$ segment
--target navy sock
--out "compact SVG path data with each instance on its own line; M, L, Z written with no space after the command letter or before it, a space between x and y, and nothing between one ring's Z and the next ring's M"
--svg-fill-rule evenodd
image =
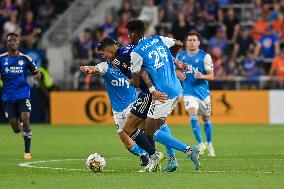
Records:
M138 129L136 130L132 133L131 138L142 148L146 151L149 155L150 156L156 153L154 152L156 151L154 147L149 140L145 133L141 131Z
M25 153L30 153L31 140L32 136L32 131L28 131L30 132L23 132L24 141L25 147Z

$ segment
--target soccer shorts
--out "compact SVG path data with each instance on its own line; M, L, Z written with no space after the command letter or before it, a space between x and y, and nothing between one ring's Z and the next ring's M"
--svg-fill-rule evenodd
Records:
M149 110L152 100L152 95L149 93L140 93L138 96L138 98L134 103L132 108L130 112L134 115L140 118L145 119L147 118L147 114Z
M211 103L210 96L209 96L203 100L200 100L199 98L192 96L184 96L184 98L185 108L188 112L189 108L193 108L197 109L197 111L199 115L210 116L211 112Z
M173 110L176 106L180 100L182 96L183 95L180 95L176 97L175 98L166 100L166 102L161 102L157 100L153 100L149 109L148 115L146 115L150 118L155 119L165 119Z
M131 104L121 112L119 112L113 111L113 116L116 126L117 133L119 133L123 131L122 129L125 121L133 105L134 104Z
M9 119L17 117L20 117L20 114L23 112L31 112L31 106L30 99L24 98L26 99L18 99L14 101L9 101L3 102L4 109L5 115L6 118Z

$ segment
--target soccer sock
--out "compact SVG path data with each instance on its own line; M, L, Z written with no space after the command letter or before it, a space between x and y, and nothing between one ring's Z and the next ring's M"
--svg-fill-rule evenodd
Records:
M165 145L166 150L167 154L170 159L175 157L175 154L174 149L169 146ZM170 129L166 123L164 124L160 127L160 131L161 130L167 133L172 136Z
M131 137L135 142L149 154L149 156L151 156L155 154L155 149L144 132L143 132L138 129L137 129L132 133Z
M205 120L204 123L204 129L206 137L207 144L208 143L212 143L212 122L209 120Z
M196 139L199 144L203 142L202 139L202 137L199 123L198 122L198 116L194 114L190 116L190 119L192 130Z
M32 131L28 131L30 132L23 132L23 135L25 147L25 153L30 153L30 148L32 135Z
M173 136L161 130L157 130L154 134L154 140L159 142L160 143L178 150L184 152L186 151L187 147L187 145L173 137Z
M135 142L133 146L131 149L128 150L133 154L139 156L141 155L140 150L140 148Z

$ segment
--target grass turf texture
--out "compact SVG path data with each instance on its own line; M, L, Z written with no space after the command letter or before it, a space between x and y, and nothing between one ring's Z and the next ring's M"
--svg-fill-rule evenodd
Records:
M179 168L177 172L171 173L137 173L140 169L138 157L131 155L122 145L115 132L115 128L111 126L83 127L52 127L45 125L33 125L32 155L33 159L28 162L47 161L30 165L44 168L22 167L18 164L26 162L22 159L23 153L23 141L20 135L14 135L10 127L6 126L0 126L0 188L6 189L13 188L35 188L39 189L52 188L66 188L70 189L77 188L117 188L121 189L136 188L164 188L199 188L233 189L242 188L283 188L284 184L284 126L233 126L225 125L213 127L214 143L217 156L211 159L206 155L201 156L202 169L194 172L192 162L185 158L184 153L176 152L179 162ZM95 174L87 171L85 165L85 161L89 154L95 152L101 153L106 158L107 166L104 173ZM194 144L193 135L189 126L171 126L172 131L175 136L189 144ZM163 146L157 145L158 149L165 152Z

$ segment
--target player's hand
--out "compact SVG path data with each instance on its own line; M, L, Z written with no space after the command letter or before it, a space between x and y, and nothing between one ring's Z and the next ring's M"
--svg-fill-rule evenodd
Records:
M169 99L168 98L167 94L161 92L157 90L156 90L152 92L152 98L153 100L157 100L161 102L164 102Z
M33 79L37 81L39 81L41 78L41 73L39 72L35 75L33 75Z
M93 66L82 66L81 65L80 70L87 74L90 74L95 72L95 67Z
M200 72L198 71L196 72L195 73L195 78L202 79L204 79L204 75Z
M176 70L176 74L179 80L183 81L186 77L186 75L183 71L179 70Z
M188 69L188 65L184 63L177 60L176 59L175 64L177 68L178 69L183 71L187 71Z

